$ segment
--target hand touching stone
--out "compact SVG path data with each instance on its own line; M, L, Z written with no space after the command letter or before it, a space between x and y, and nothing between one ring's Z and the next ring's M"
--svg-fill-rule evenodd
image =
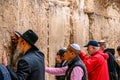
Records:
M7 58L7 54L5 50L4 50L2 54L2 64L5 66L9 65L8 64Z

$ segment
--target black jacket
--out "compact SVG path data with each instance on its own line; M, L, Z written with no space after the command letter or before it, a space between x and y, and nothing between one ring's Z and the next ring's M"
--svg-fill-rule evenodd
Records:
M116 61L115 60L114 56L113 56L115 53L114 49L108 48L103 52L106 53L110 56L109 57L107 61L108 64L108 68L110 80L120 80L119 77L119 73L120 69Z
M20 58L19 62L18 60L17 70L18 71L14 72L8 67L7 68L10 73L12 80L45 80L45 73L44 58L44 54L37 49L36 50L32 49L31 49L21 58Z
M72 60L72 61L68 63L68 70L66 71L65 80L70 80L71 73L74 67L78 66L82 68L84 72L84 74L82 78L82 80L87 80L87 73L85 65L83 63L78 56L76 57Z
M66 61L64 61L60 63L56 63L55 66L57 68L67 66L68 62ZM65 75L60 75L62 76L56 76L56 80L65 80Z

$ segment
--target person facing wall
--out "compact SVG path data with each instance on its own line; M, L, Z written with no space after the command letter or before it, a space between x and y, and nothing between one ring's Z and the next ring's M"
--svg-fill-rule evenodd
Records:
M68 45L66 52L64 54L64 59L68 61L68 66L63 67L59 68L52 68L46 67L45 71L48 73L56 75L65 75L65 80L87 80L87 73L85 65L83 63L79 57L80 47L78 44L73 43L73 44Z
M118 57L116 59L117 62L120 67L120 45L119 47L118 45L116 50L118 54Z
M106 46L106 42L103 40L101 40L98 42L100 47L100 51L104 52L104 53L109 55L109 59L108 57L107 62L108 68L110 80L118 80L118 75L119 71L118 73L119 69L119 68L114 56L115 52L114 48L107 48Z
M4 55L3 58L3 64L5 65L9 72L11 76L12 80L45 80L45 74L44 59L44 54L40 51L39 50L34 44L37 42L38 38L37 34L30 29L25 32L26 33L20 34L20 33L16 31L16 33L20 36L18 40L17 46L15 51L16 51L21 54L22 54L22 56L19 60L17 66L17 70L16 72L12 71L10 67L8 65L7 60L7 56Z
M80 57L83 61L86 66L88 74L88 80L109 80L109 75L108 71L107 60L109 56L108 55L103 53L99 51L99 47L98 42L94 40L90 40L84 47L87 47L88 54L91 56L86 56L86 54L81 51L80 52Z
M64 59L64 53L66 52L66 48L61 48L57 53L56 58L56 62L55 66L56 68L61 67L63 67L67 65L68 63L69 62ZM65 80L65 75L61 75L63 76L56 76L56 80Z

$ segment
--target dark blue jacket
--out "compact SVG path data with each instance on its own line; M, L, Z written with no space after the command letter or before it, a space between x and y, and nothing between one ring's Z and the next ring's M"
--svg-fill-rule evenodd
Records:
M0 65L0 80L11 80L10 75L8 71L5 66L4 67L1 63Z
M0 80L4 80L4 79L1 69L0 72Z
M17 67L18 65L17 70L18 71L14 72L8 67L7 67L10 73L12 80L45 80L45 71L44 58L44 54L38 50L30 49L32 50L30 50L21 58L20 59L18 62L18 63Z

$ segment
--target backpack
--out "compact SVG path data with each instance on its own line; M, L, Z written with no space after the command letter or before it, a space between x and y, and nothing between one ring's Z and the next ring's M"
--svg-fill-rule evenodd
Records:
M9 73L6 67L1 64L0 65L0 80L11 80L10 74Z

